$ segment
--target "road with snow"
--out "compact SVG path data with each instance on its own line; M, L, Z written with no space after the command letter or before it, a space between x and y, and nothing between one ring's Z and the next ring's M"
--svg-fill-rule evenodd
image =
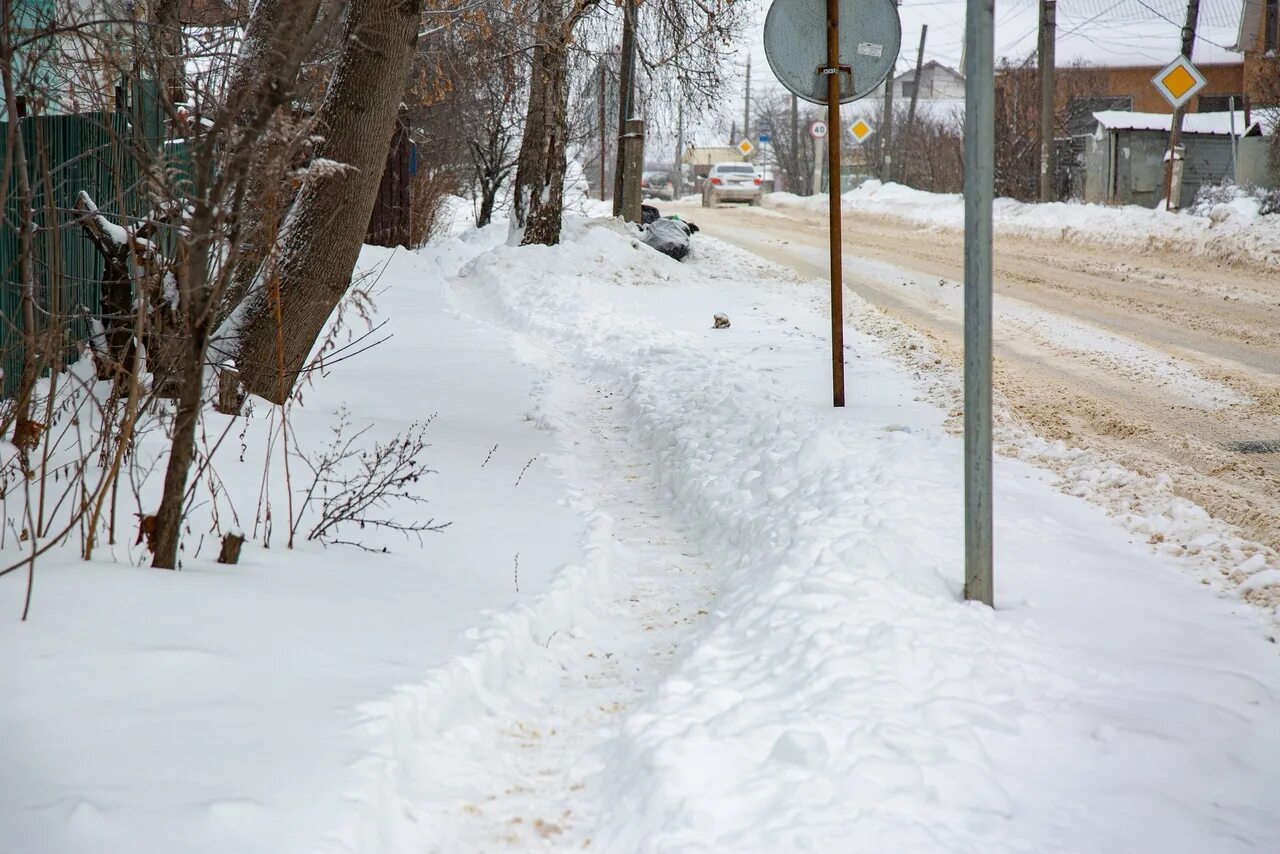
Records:
M1037 238L998 233L995 247L996 333L996 384L1012 412L1042 436L1098 450L1134 472L1174 474L1178 492L1272 548L1280 548L1280 277L1275 268L1238 259L1233 263L1171 252L1163 243L1151 251L1083 239ZM876 213L860 213L845 206L845 283L856 293L926 336L937 352L951 364L960 365L962 341L962 235L953 229L923 227ZM681 205L679 212L716 236L811 276L826 276L826 221L821 213L723 206L710 210Z

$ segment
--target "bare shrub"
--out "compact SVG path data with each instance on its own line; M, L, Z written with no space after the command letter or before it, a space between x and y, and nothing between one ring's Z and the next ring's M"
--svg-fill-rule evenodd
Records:
M369 551L386 551L346 537L348 531L374 529L393 531L422 542L422 534L441 531L451 523L436 523L434 518L402 518L405 506L420 507L428 502L414 488L427 475L433 473L422 459L428 445L424 434L432 421L412 425L404 432L387 441L362 442L371 428L367 426L352 433L351 413L343 407L339 412L330 443L322 449L310 454L295 448L293 455L311 471L312 479L292 524L292 532L297 533L305 523L310 526L306 539L327 544L347 544Z
M442 203L448 197L457 194L460 182L455 172L447 169L428 170L420 168L413 180L412 205L410 224L410 245L415 247L424 245L432 238L437 236L450 225L442 215Z

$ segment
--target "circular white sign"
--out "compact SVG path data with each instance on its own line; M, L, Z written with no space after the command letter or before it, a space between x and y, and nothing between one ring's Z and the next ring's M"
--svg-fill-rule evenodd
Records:
M811 123L809 127L809 132L812 137L816 139L824 138L828 132L828 128L826 122L819 120Z
M827 102L827 77L823 72L827 59L826 36L826 0L774 0L766 16L763 36L766 56L773 72L786 89L808 102L823 104ZM841 104L868 96L894 69L901 45L901 25L895 0L838 0L839 32L839 62L849 71L840 75Z

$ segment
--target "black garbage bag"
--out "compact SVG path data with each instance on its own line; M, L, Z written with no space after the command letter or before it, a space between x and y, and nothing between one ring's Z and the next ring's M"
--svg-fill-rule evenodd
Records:
M680 220L668 219L655 219L644 227L642 238L644 243L678 261L683 260L689 252L691 231L688 224Z
M641 209L642 219L641 221L642 225L647 225L659 219L661 214L658 209L651 205L642 204Z

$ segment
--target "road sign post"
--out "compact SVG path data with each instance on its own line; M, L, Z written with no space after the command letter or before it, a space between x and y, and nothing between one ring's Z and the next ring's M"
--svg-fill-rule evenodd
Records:
M992 348L992 206L994 190L994 19L992 0L967 0L966 31L966 106L964 136L964 184L965 224L964 273L964 433L965 571L964 598L993 605Z
M828 146L830 279L831 289L831 331L833 402L834 407L843 407L845 403L842 290L843 292L841 190L841 147L837 142ZM828 127L840 128L840 77L842 70L839 59L839 0L827 0L827 62L822 71L827 80Z
M1166 161L1165 194L1167 208L1171 210L1179 207L1182 166L1181 161L1181 130L1185 105L1195 95L1204 88L1207 82L1202 73L1192 64L1187 56L1190 48L1184 45L1184 53L1159 71L1152 79L1152 83L1173 108L1171 120L1170 139ZM1189 25L1194 31L1194 20Z
M810 129L816 143L824 139L832 127L837 131L827 146L829 203L833 404L841 408L845 403L843 336L842 276L840 104L868 95L887 77L897 60L901 39L901 29L895 0L774 0L765 21L764 44L770 67L783 85L798 97L827 107L826 127L818 134L816 122ZM848 25L844 33L839 26L842 18Z

